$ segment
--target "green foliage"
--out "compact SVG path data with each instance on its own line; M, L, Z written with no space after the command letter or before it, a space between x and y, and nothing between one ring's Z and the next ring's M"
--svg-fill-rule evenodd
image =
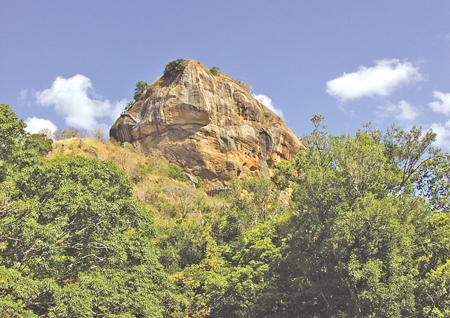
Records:
M39 155L43 156L47 155L51 150L52 152L52 140L47 138L44 134L30 134L25 140L24 144L25 148L29 149L33 149L36 150Z
M124 142L122 145L123 148L133 153L136 153L136 150L132 144L128 142Z
M178 181L187 181L187 178L184 171L181 167L174 163L169 163L167 164L161 164L159 167L159 172L163 175Z
M367 125L354 136L329 134L322 124L323 117L317 114L312 121L315 127L312 134L304 137L309 146L293 162L280 162L272 177L232 179L221 197L209 198L202 192L177 181L187 181L183 169L175 164L167 164L154 157L148 157L145 166L139 164L129 171L131 179L113 163L77 157L70 159L59 156L51 160L42 159L51 142L41 134L29 135L24 130L24 125L7 106L1 104L0 123L1 160L0 189L0 316L49 317L319 317L446 317L450 315L450 225L448 193L450 174L450 156L431 147L436 134L413 127L409 132L393 126L385 134ZM132 198L134 182L141 194L137 194L155 214L143 208ZM172 178L144 178L150 172Z
M164 76L170 76L174 75L180 70L181 70L184 65L185 61L184 59L177 59L173 61L172 61L165 65Z
M35 134L31 135L25 131L26 124L17 118L16 114L12 111L8 105L0 104L0 182L4 181L7 176L29 165L41 161L39 155L45 155L52 150L52 141L46 138L44 134Z
M311 120L311 121L314 125L316 129L319 127L324 119L325 118L321 115L319 114L315 114L317 115L314 115L312 119Z
M217 76L219 74L220 70L220 68L218 67L213 66L213 67L209 69L210 73L214 75L215 76Z
M439 303L440 297L444 297L445 265L450 256L445 246L450 238L447 223L444 231L440 230L442 241L438 243L434 234L437 229L429 229L428 220L434 220L429 207L414 189L431 189L420 185L421 168L433 163L435 152L430 146L436 136L431 132L423 132L414 126L408 133L394 126L384 135L368 126L366 130L358 131L355 138L345 135L333 136L317 129L323 118L315 117L316 130L309 136L305 136L310 148L298 156L294 162L281 164L274 174L274 181L282 187L293 189L293 201L296 212L285 222L279 224L286 236L280 261L273 267L272 280L260 301L265 316L295 316L299 312L307 312L309 316L327 317L332 316L399 317L421 316L422 313L445 312L446 301ZM429 284L428 299L424 296L424 277L443 272L444 277L435 276ZM423 264L431 258L436 262L417 268L418 261ZM424 192L432 203L434 194L431 190ZM436 258L430 250L438 247L440 257Z
M142 181L144 178L147 172L147 171L144 165L138 163L138 164L135 165L130 172L129 175L132 181L136 184Z
M131 108L131 107L134 103L135 102L131 101L129 102L128 102L124 109L127 110L130 108Z
M450 154L446 153L440 153L432 159L422 163L414 178L415 184L417 185L417 189L423 196L428 198L431 205L432 209L438 212L444 212L446 213L450 212L450 199L449 195L450 183Z
M196 188L199 189L203 189L203 181L201 177L197 176L196 177L196 178L198 182L196 185Z
M168 287L150 242L155 232L150 215L131 198L133 187L126 175L113 162L92 160L79 157L72 159L57 157L38 165L31 166L18 173L6 184L12 203L7 205L0 218L0 241L4 242L1 254L1 266L15 273L9 284L19 284L22 279L32 279L36 285L34 292L27 295L19 295L17 291L5 288L0 290L9 299L21 299L24 303L15 303L16 307L32 311L36 314L52 313L65 316L102 315L115 313L136 316L153 314L158 316L163 286Z
M136 84L134 96L134 98L136 101L149 86L147 82L145 81L138 81ZM134 102L129 102L126 107L125 109L128 109L133 103Z
M0 161L6 160L7 158L11 156L14 151L19 147L22 140L26 134L25 129L26 125L23 120L18 120L17 116L11 109L8 105L0 104L0 140L1 144L0 151Z

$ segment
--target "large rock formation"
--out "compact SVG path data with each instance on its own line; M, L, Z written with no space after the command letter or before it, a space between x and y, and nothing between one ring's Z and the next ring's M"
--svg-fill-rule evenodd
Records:
M183 68L174 75L161 77L145 91L135 103L115 122L110 131L110 136L122 142L129 141L146 153L158 152L170 161L178 164L189 173L202 178L207 187L223 185L233 174L237 176L253 173L270 173L272 168L282 160L291 160L304 146L302 142L284 123L280 118L254 98L244 85L221 73L213 75L208 68L195 61L191 60L184 64Z

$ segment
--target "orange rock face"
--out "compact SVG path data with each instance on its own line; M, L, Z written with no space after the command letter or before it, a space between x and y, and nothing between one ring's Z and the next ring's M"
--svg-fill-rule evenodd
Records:
M302 142L284 123L280 118L254 98L246 88L222 73L214 75L203 65L191 60L185 63L184 67L175 75L168 77L163 76L150 86L130 108L127 115L121 116L111 128L110 136L122 142L130 142L147 154L155 152L161 154L171 162L178 164L187 172L202 178L206 187L222 186L234 175L238 176L250 174L270 173L274 166L282 160L290 160L301 150L305 148Z

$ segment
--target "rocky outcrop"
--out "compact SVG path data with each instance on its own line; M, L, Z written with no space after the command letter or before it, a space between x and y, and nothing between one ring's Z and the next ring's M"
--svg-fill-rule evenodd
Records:
M150 86L130 108L115 122L110 131L110 136L122 142L129 141L146 154L158 152L171 162L178 163L186 172L204 179L205 186L222 186L233 175L271 173L272 168L282 160L291 160L304 146L302 142L284 123L280 118L254 98L244 85L221 73L213 76L208 68L190 59L178 73L170 77L163 76Z

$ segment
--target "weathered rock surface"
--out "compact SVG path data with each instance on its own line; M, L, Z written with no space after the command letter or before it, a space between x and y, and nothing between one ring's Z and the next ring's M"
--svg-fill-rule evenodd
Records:
M183 69L173 76L160 78L147 89L126 113L119 118L110 130L110 136L122 142L130 142L147 154L158 152L171 162L177 163L188 173L203 178L205 187L222 186L233 174L237 176L253 173L271 173L271 169L282 160L291 160L304 146L302 142L284 123L280 118L254 98L246 88L231 78L221 73L215 76L206 67L192 60L185 63Z

